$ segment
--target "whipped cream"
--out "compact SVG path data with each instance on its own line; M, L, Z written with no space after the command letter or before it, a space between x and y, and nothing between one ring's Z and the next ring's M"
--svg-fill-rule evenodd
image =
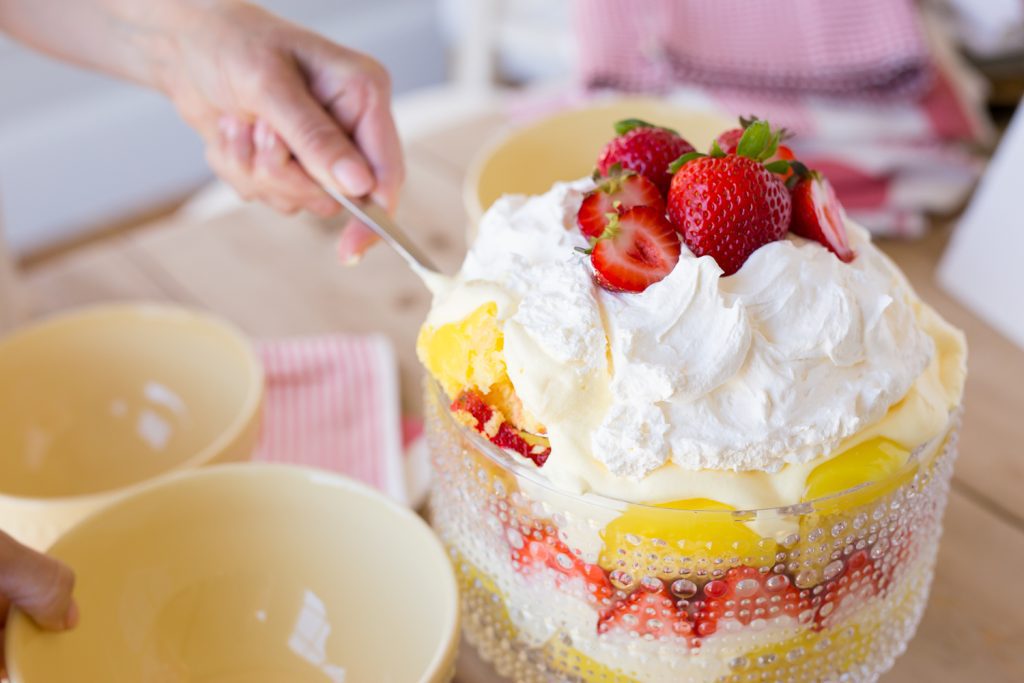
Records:
M933 339L918 321L919 300L901 275L858 225L847 224L850 241L858 256L846 265L821 245L795 236L759 248L736 274L725 278L712 257L696 257L683 246L681 258L669 276L640 293L613 293L594 285L589 259L573 250L587 243L574 224L577 208L591 180L556 184L548 193L534 197L508 196L496 202L479 223L479 233L457 278L435 289L435 305L426 324L435 326L462 319L482 303L495 300L505 337L504 352L509 377L525 409L546 427L553 452L542 473L564 487L622 495L625 482L664 478L666 468L713 474L707 471L777 472L788 464L807 466L882 418L913 386L936 355ZM959 396L937 402L947 411Z

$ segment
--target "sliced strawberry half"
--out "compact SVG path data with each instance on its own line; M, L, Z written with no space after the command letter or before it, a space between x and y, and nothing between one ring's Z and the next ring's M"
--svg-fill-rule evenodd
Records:
M551 451L546 439L519 430L506 421L503 414L485 401L479 392L468 390L459 394L450 406L451 411L457 415L463 423L479 432L498 447L512 451L530 460L539 467L544 465Z
M637 206L650 206L664 211L664 200L660 191L650 180L632 171L622 169L616 164L606 177L595 174L596 188L585 195L577 215L577 224L584 235L595 238L600 237L607 227L609 214L618 213Z
M542 529L534 528L527 536L514 529L510 528L506 534L510 547L515 569L521 573L528 575L543 569L554 571L561 586L572 580L580 580L588 596L592 596L600 604L606 604L613 594L613 588L605 571L597 565L586 563L576 555L561 541L554 535Z
M615 630L620 630L630 635L660 639L678 638L689 639L693 632L693 625L686 611L678 606L675 599L660 579L647 579L633 592L623 599L618 601L599 617L597 628L599 635Z
M612 214L607 227L600 237L596 239L590 252L597 282L604 288L614 291L639 292L668 275L680 258L680 238L674 227L666 218L662 209L643 206L629 209L619 214Z
M855 253L849 245L845 225L845 212L830 183L818 172L810 171L796 183L792 190L793 207L790 229L793 233L820 243L829 249L842 261L848 263L854 259Z
M842 561L843 565L837 576L830 577L822 586L822 590L811 599L814 610L813 629L818 630L825 629L843 622L852 613L860 609L864 603L884 591L887 581L885 574L866 550L858 550Z
M764 574L758 569L746 565L730 569L723 578L710 581L703 587L703 601L695 613L695 630L698 636L707 636L717 631L724 621L735 621L745 626L758 619L767 621L782 616L788 616L796 619L811 607L786 575L778 574Z

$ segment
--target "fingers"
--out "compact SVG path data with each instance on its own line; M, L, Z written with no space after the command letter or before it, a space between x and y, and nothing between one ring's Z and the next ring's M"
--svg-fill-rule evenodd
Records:
M253 167L253 179L261 191L260 197L276 208L287 213L302 208L324 217L338 213L342 208L320 188L292 156L291 152L282 139L262 118L256 125L254 136L256 151Z
M0 630L5 627L11 605L9 599L0 592ZM0 640L0 644L2 644L2 640Z
M336 214L342 209L306 173L292 157L291 152L274 130L262 119L250 124L241 122L237 117L226 115L220 118L218 139L207 150L208 161L215 172L231 185L245 200L260 200L281 213L293 215L302 208L325 218Z
M317 186L290 153L283 140L261 119L254 127L255 155L253 161L253 177L258 185L275 188L276 194L262 196L265 201L282 213L293 213L300 205L320 216L326 217L336 213L342 208ZM343 263L352 264L358 262L364 252L378 239L372 231L361 223L353 220L344 229L338 243L338 257Z
M297 68L269 77L263 84L266 90L264 99L265 109L263 116L284 141L306 171L323 183L331 184L344 194L359 197L370 193L375 187L376 181L366 161L336 121L312 95Z
M18 607L42 627L52 630L61 630L74 627L78 619L78 611L73 599L74 575L70 568L55 560L19 544L10 537L0 531L0 592L12 604Z
M364 252L371 246L376 243L379 239L373 231L358 220L351 220L342 232L338 242L337 249L338 258L344 265L353 265L359 262Z
M385 69L370 58L364 58L359 86L346 89L341 96L330 102L330 111L350 134L373 171L376 182L373 194L375 200L390 211L394 211L405 172L400 140L390 107L390 80Z
M320 101L324 101L331 114L349 134L369 164L376 180L371 198L392 213L396 208L401 185L404 179L404 163L399 137L390 109L390 80L386 70L374 60L366 56L340 49L330 44L321 44L312 62L312 68L321 72L350 73L343 87L332 94L325 85L318 88L318 84L330 84L332 79L328 77L314 78L312 84L313 93ZM378 240L375 234L363 224L353 220L347 226L338 242L338 257L344 264L357 263L364 252Z
M223 115L218 122L220 141L224 155L228 163L232 165L233 171L239 174L245 174L250 164L253 152L253 126L250 122L231 115Z

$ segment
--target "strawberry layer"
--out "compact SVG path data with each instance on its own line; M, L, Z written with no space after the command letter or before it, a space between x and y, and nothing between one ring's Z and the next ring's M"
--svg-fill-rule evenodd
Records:
M731 672L731 663L754 650L770 650L798 640L804 634L818 634L810 638L826 637L865 624L865 635L888 617L879 592L886 591L891 604L901 604L919 591L920 572L928 570L926 564L914 558L901 559L901 577L893 582L879 575L867 553L859 551L848 558L844 572L811 591L823 595L812 607L796 596L789 581L770 588L769 578L750 568L732 569L723 579L708 582L694 599L703 599L707 606L689 613L679 609L668 584L639 585L624 597L616 591L610 607L604 606L613 588L598 568L579 559L552 537L525 538L514 534L506 535L507 542L485 535L446 537L460 558L463 572L470 566L494 590L497 609L513 625L515 637L522 645L538 648L570 638L572 649L611 671L629 670L640 683L667 683L678 680L713 681ZM781 608L771 615L748 614L729 606L749 596L743 581L757 580L760 592L769 597L782 596ZM833 588L839 585L848 586L841 599ZM633 621L622 620L631 613Z

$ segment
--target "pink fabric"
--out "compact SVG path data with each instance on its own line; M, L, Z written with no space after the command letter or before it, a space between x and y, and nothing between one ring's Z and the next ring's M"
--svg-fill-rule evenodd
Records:
M404 449L408 449L424 436L424 423L422 419L418 417L408 416L403 416L401 421L402 439L402 444Z
M254 456L255 460L294 463L338 472L370 484L401 502L407 502L402 456L402 444L396 362L390 343L383 335L335 335L329 336L260 342L257 349L266 373L266 392L261 436Z
M783 94L826 94L862 97L889 97L922 91L931 77L931 65L922 30L912 0L859 0L855 3L829 0L575 0L576 31L580 50L579 73L587 87L611 87L627 90L665 90L680 82Z
M665 100L685 108L729 115L757 115L796 134L788 143L802 160L827 172L850 215L876 234L911 238L926 230L928 213L950 213L963 203L980 174L981 164L969 147L991 143L991 131L978 82L936 35L925 36L911 0L866 0L854 3L821 0L576 0L580 89L530 95L513 104L513 117L524 120L568 107L582 106L623 90L655 91Z

